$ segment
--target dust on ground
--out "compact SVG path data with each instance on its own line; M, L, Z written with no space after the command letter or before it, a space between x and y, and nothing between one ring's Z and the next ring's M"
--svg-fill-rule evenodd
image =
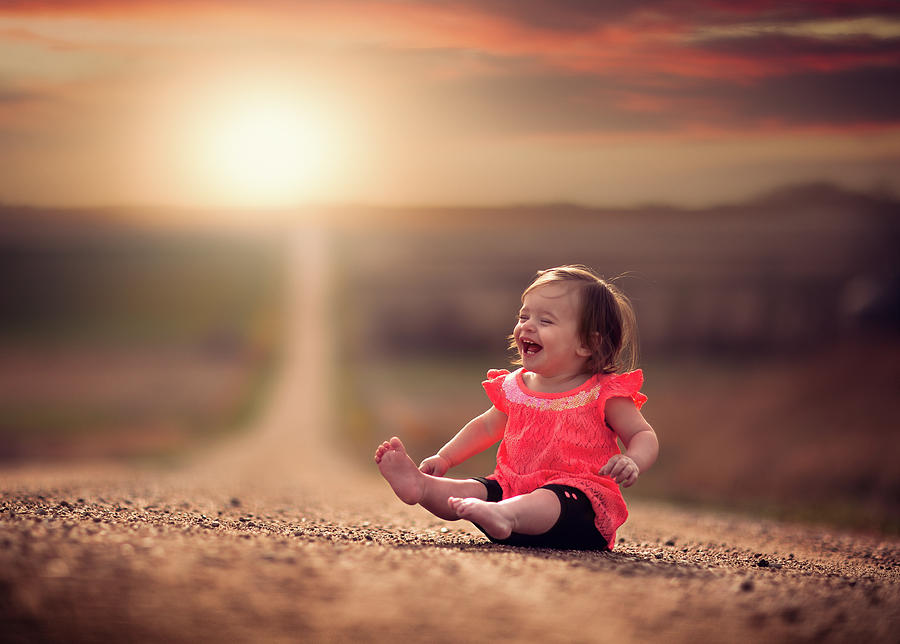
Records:
M889 539L684 510L657 503L636 503L613 553L517 549L493 545L466 524L437 521L420 509L403 506L375 476L349 475L330 488L333 474L308 458L296 458L295 469L274 469L271 488L242 484L233 467L223 466L221 477L114 470L64 474L44 470L5 472L0 507L0 617L6 641L389 641L485 641L500 638L515 641L735 641L769 639L776 641L894 641L900 625L899 543Z

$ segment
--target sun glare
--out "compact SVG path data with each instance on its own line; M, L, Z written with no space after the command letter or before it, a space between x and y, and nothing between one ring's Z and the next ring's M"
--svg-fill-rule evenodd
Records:
M243 101L224 108L208 124L209 162L221 195L234 204L245 206L289 206L316 196L333 168L336 159L335 143L324 118L312 112L309 107L293 104L289 101L267 98Z

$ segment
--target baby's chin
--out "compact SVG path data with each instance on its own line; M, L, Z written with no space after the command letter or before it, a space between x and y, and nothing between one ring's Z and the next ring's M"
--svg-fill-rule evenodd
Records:
M520 354L521 363L524 368L535 373L540 373L541 362L542 364L540 353L536 354Z

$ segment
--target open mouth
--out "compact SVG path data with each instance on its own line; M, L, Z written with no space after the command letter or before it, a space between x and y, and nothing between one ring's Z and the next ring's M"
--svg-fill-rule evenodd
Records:
M529 340L522 340L522 353L525 355L532 355L537 353L542 350L542 346L536 343Z

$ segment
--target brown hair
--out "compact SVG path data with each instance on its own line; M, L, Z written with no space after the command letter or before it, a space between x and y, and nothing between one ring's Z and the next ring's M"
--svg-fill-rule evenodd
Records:
M638 349L636 321L631 303L625 295L612 284L600 278L590 269L582 265L565 265L540 271L523 293L522 298L537 287L552 283L570 283L578 289L581 310L578 331L581 342L592 350L587 362L587 368L590 373L612 373L628 371L636 366ZM516 349L515 341L510 336L510 349ZM521 357L513 363L521 365Z

